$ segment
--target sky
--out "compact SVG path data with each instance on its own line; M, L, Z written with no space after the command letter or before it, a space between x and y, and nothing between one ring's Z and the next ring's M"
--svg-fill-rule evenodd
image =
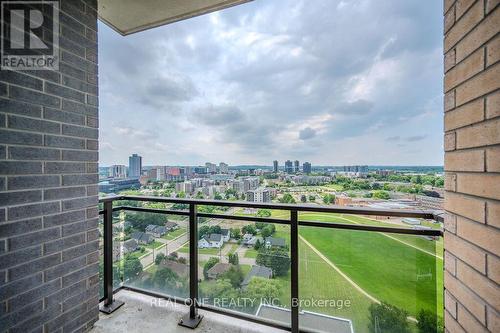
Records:
M123 37L100 22L99 29L100 165L128 164L128 156L135 152L143 156L143 165L201 165L208 161L216 163L223 161L232 165L254 164L269 165L277 158L282 165L286 159L308 161L315 165L367 164L372 165L443 165L443 101L442 0L258 0L217 12Z

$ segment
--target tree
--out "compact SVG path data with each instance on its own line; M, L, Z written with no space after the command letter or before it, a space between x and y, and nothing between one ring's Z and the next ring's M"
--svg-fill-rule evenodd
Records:
M282 203L289 203L293 204L296 203L295 199L293 197L290 193L285 193L282 198L279 199L279 202Z
M335 202L335 195L331 194L325 194L323 197L323 203L327 204L331 204Z
M254 245L254 249L258 251L262 246L262 244L260 240L258 239L257 239Z
M178 193L177 192L176 198L184 198L186 197L186 193L182 191Z
M195 196L196 199L204 199L204 194L200 191L198 191Z
M372 303L369 308L369 316L370 322L368 326L370 332L405 333L410 332L409 324L407 320L408 312L402 309L396 307L385 302L383 302L380 304Z
M241 232L239 228L231 228L230 231L231 238L235 239L237 240L241 238Z
M230 281L226 279L216 279L218 280L207 282L209 283L204 283L199 285L200 291L200 296L203 298L207 298L212 299L216 298L223 299L223 298L228 299L237 299L239 295L237 290L232 286Z
M275 228L274 224L267 224L262 230L261 228L261 233L262 237L266 238L270 236L275 233Z
M273 214L272 213L270 210L266 209L259 209L257 212L257 216L260 217L269 217Z
M426 333L443 332L443 326L442 322L438 316L434 312L427 310L421 309L417 315L417 327L420 333Z
M221 200L223 199L221 195L217 192L214 194L214 199L217 200Z
M211 257L205 264L203 270L203 274L205 279L208 279L208 276L207 271L217 264L219 262L219 258L215 257Z
M228 258L228 262L234 265L238 265L239 264L239 260L238 253L229 253Z
M269 249L261 248L257 256L256 261L257 265L265 266L271 268L275 276L285 276L290 268L290 257L287 251L283 249L277 248L273 248Z
M155 272L152 280L155 287L161 289L167 288L172 289L176 287L177 279L178 279L178 275L169 268L167 267L164 267L160 268Z
M316 196L311 194L310 196L309 194L309 201L314 202L316 200Z
M272 279L268 279L260 277L253 277L250 281L242 296L247 297L250 299L265 300L270 302L275 300L279 298L282 290L279 282ZM256 303L257 307L259 305L257 301ZM274 304L273 302L269 304Z
M246 225L242 228L242 232L246 234L250 234L255 235L257 233L256 229L254 225L248 224L250 225Z
M127 280L128 278L132 279L136 278L142 271L143 267L139 259L130 257L126 257L123 266L124 276Z
M222 274L221 274L220 278L229 280L231 284L234 288L239 288L244 278L244 275L239 266L233 266L226 272Z
M161 253L160 253L156 255L155 262L156 265L159 265L162 261L166 259L166 258L165 254Z
M300 198L301 202L305 203L306 201L307 203L307 199L306 195L302 194L304 195L301 195L301 200Z
M388 192L380 190L381 191L374 191L372 196L373 198L386 200L390 199L390 196Z

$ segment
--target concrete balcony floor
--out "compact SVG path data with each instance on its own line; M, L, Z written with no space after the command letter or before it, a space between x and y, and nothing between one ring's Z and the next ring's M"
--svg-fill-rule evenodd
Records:
M154 306L155 298L150 296L135 292L126 290L122 290L115 294L115 299L126 302L123 306L110 315L100 313L99 319L94 325L91 333L156 333L160 332L177 333L211 332L224 333L281 333L285 331L226 316L203 310L199 311L204 317L199 326L194 330L182 327L178 325L180 318L188 312L188 307L184 305L167 302L162 303L162 306Z

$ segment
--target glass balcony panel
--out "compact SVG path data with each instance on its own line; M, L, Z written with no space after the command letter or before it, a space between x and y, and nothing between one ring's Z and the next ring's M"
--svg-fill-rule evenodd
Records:
M189 238L187 217L183 216L122 210L113 225L114 229L113 238L114 267L116 267L117 283L123 285L143 289L161 294L183 298L189 298L189 247L188 242Z
M199 220L199 239L198 257L199 263L199 290L200 300L205 304L238 312L246 315L257 316L260 320L276 322L282 325L290 326L290 308L290 227L285 225L266 223L256 223L250 220L246 221L211 219ZM264 310L266 304L284 310L284 314L270 315ZM242 216L254 216L257 210L243 209L237 209L234 214Z
M443 297L443 241L441 237L432 237L363 231L359 231L301 226L299 230L299 328L319 332L415 332L441 332ZM362 216L355 220L363 220Z

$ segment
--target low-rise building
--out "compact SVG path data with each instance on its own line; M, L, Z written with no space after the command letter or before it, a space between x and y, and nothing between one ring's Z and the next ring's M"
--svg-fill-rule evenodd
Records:
M215 279L219 277L221 275L225 273L230 270L233 265L228 263L217 263L207 271L207 275L209 279Z
M131 238L135 240L140 244L149 244L153 242L154 240L153 236L144 232L135 232L131 234Z
M165 227L167 231L172 231L178 229L179 227L177 223L169 221L168 221L165 223Z
M198 245L199 248L218 248L222 247L223 243L222 235L220 234L210 234L204 236L199 240Z
M259 188L255 190L246 191L246 200L250 202L271 202L271 196L269 190L268 190L264 188Z
M148 225L145 230L146 233L158 238L161 237L166 234L168 230L167 229L165 226L152 225Z
M284 247L286 246L286 242L285 239L282 238L268 237L265 240L265 246L266 248L279 247Z
M269 279L272 278L273 274L272 269L264 266L254 265L253 265L251 269L247 275L245 277L241 285L243 287L241 288L246 288L250 282L252 278L257 277L265 278Z

